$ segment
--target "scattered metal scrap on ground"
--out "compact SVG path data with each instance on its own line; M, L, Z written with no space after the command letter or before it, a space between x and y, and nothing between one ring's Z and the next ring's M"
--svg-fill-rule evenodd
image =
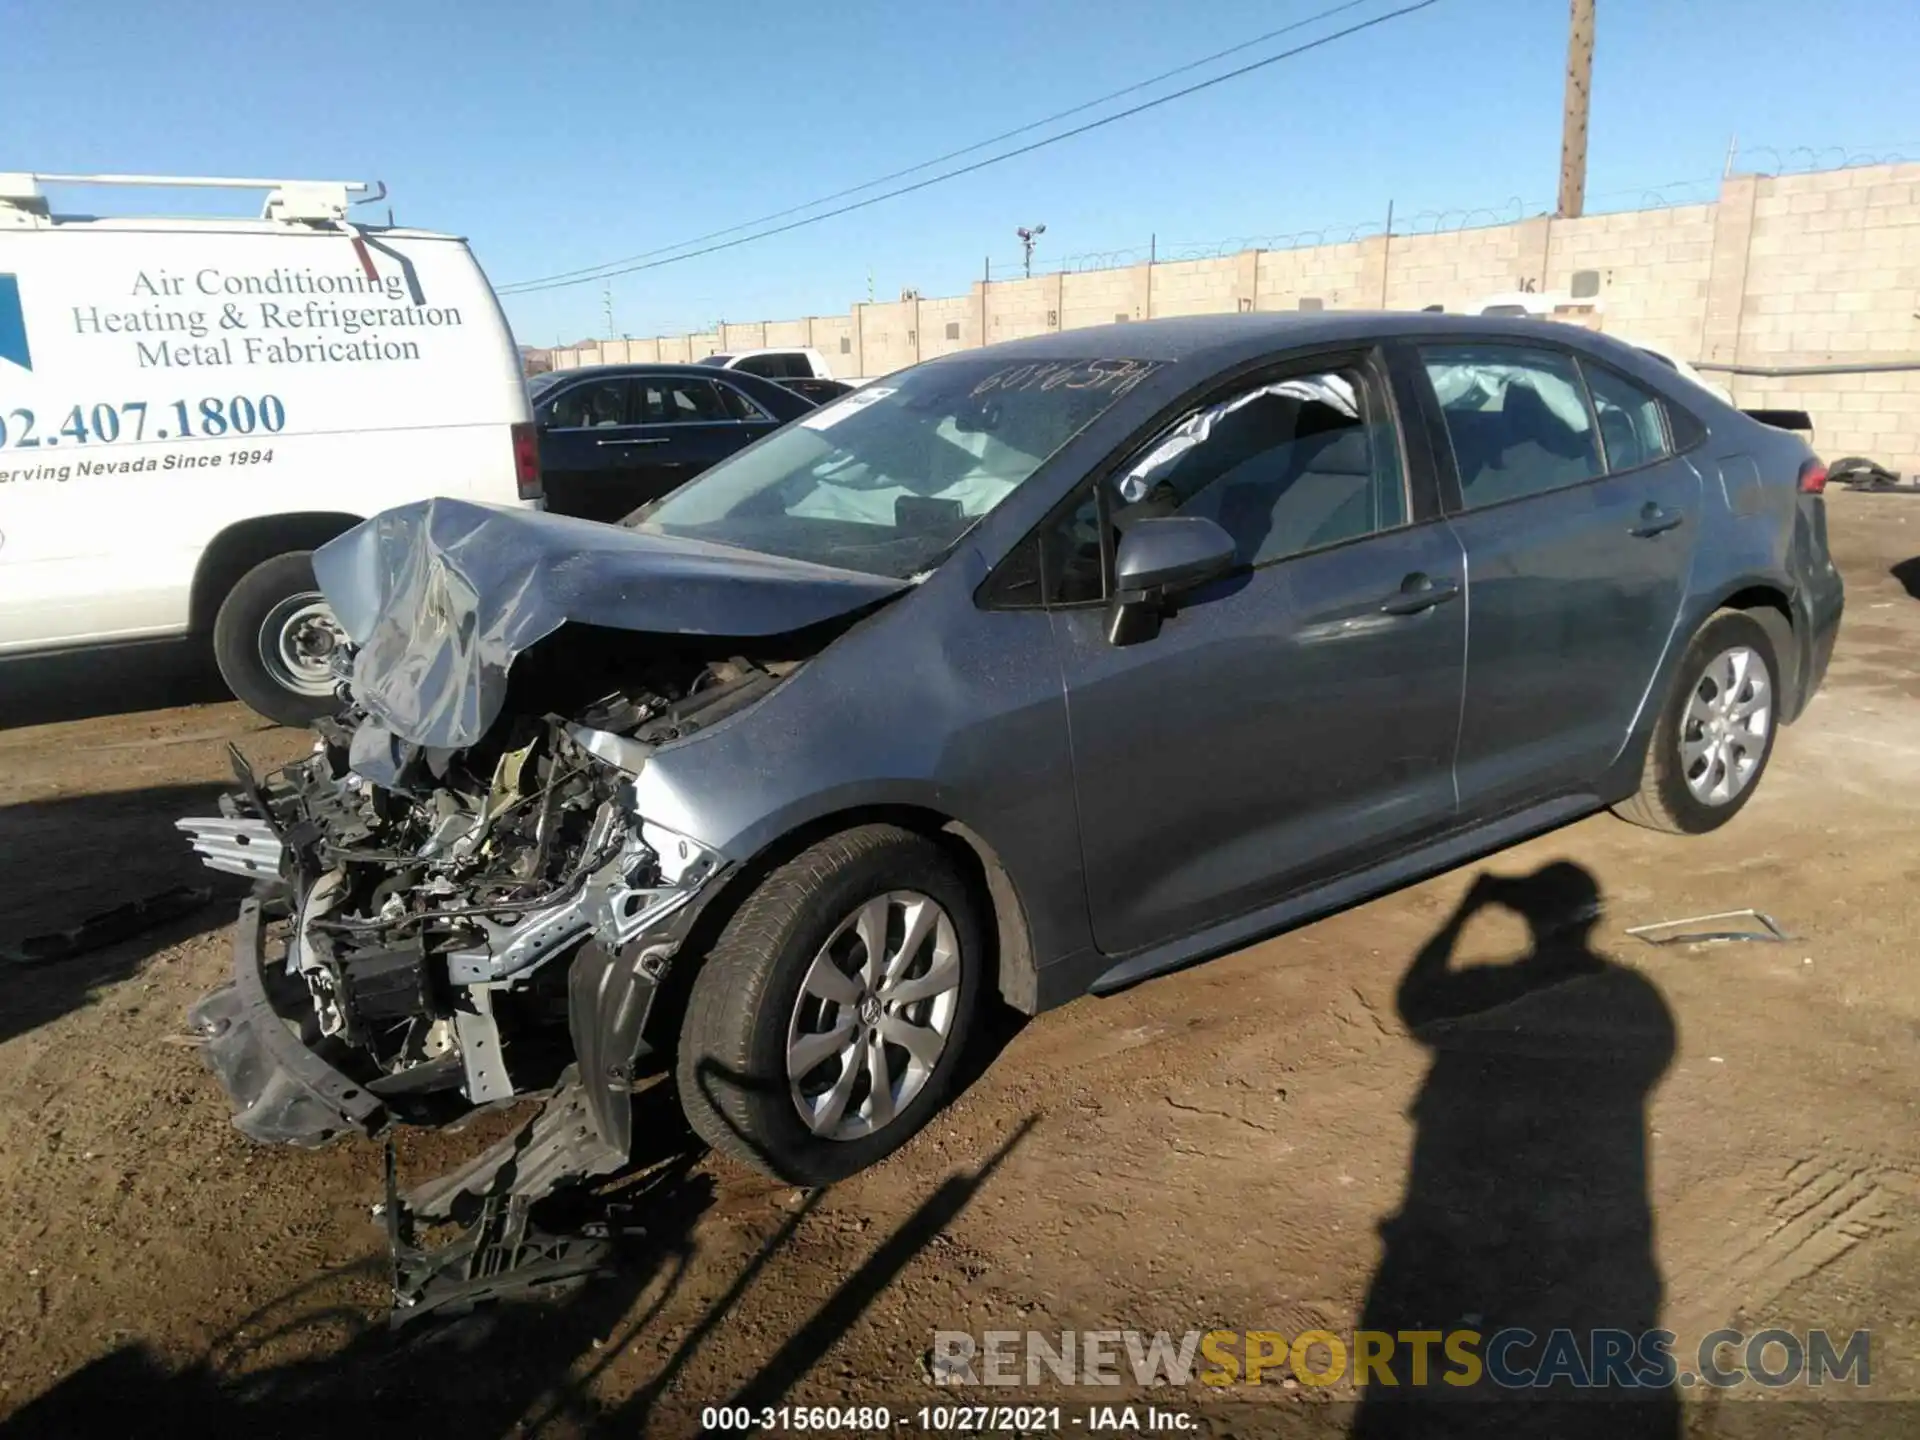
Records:
M1745 942L1779 943L1790 939L1773 918L1755 909L1746 909L1690 917L1626 928L1625 933L1654 946L1714 944ZM1757 921L1760 928L1736 929L1714 923L1742 920ZM1714 926L1707 929L1687 929L1695 926Z
M1828 468L1829 483L1844 484L1852 489L1881 493L1897 493L1920 494L1920 482L1904 480L1899 472L1892 471L1869 458L1855 456L1841 459Z

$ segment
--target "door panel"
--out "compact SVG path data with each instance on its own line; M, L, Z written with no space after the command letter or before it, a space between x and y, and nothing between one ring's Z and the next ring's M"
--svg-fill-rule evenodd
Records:
M1105 605L1054 609L1063 660L1093 929L1103 952L1124 954L1248 912L1451 823L1455 805L1451 767L1458 726L1465 626L1461 549L1443 520L1408 527L1412 493L1431 493L1426 452L1409 462L1379 357L1356 353L1285 364L1231 385L1133 451L1106 486L1070 507L1039 537L1046 594L1057 607L1100 596L1113 536L1161 513L1205 517L1229 533L1241 569L1182 600L1154 637L1125 647L1110 644Z
M636 444L633 448L632 487L620 515L668 493L774 428L771 422L738 418L754 408L734 387L702 377L666 374L639 376L635 386Z
M1618 754L1675 624L1687 585L1699 522L1700 478L1681 461L1454 519L1467 553L1471 621L1458 770L1463 804L1476 812L1594 782ZM1658 533L1640 534L1655 517L1681 522Z
M1102 608L1054 612L1065 672L1092 915L1097 943L1109 954L1129 952L1259 907L1330 874L1358 865L1451 822L1455 805L1451 767L1459 719L1466 607L1459 597L1406 614L1388 614L1410 576L1460 577L1461 549L1442 521L1291 560L1219 583L1187 603L1153 640L1120 649L1107 644Z
M635 474L628 494L629 502L619 514L624 515L641 504L660 498L776 427L768 424L726 421L718 422L668 424L637 427L636 433L647 442L635 452Z
M1701 483L1691 467L1669 455L1666 435L1603 401L1595 425L1585 384L1567 354L1488 345L1424 350L1450 431L1466 507L1451 520L1466 553L1469 627L1466 684L1456 771L1463 810L1469 818L1593 784L1618 754L1670 637L1686 592L1700 517ZM1590 479L1615 461L1639 467ZM1528 392L1518 405L1502 389ZM1461 372L1475 369L1472 392Z
M544 399L536 412L541 429L541 467L548 508L555 513L591 519L615 519L632 507L621 508L620 500L632 487L639 432L630 423L632 401L628 379L616 376L569 383Z

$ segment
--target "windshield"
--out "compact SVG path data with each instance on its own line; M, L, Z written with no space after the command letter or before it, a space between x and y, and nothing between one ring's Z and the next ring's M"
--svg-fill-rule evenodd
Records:
M924 572L1070 438L1153 372L1158 362L1116 359L1009 362L1005 360L943 361L913 369L829 403L632 515L626 523L644 532L703 540L902 580Z
M725 367L733 358L731 354L717 353L707 355L695 363L712 367Z

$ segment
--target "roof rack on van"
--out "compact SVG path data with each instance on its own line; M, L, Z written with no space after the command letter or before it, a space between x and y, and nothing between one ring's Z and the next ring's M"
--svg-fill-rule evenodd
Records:
M319 224L344 221L350 205L370 203L386 197L384 182L203 177L63 174L12 172L0 174L0 223L29 224L50 215L40 184L208 189L250 189L267 191L260 218L290 223Z

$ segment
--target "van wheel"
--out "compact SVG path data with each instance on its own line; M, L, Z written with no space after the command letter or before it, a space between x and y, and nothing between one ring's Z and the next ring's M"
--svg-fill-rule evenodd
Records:
M311 551L276 555L249 570L232 589L218 611L213 630L213 653L222 676L235 696L264 717L283 725L301 727L340 710L330 660L345 638L319 590L311 564Z
M874 824L825 838L767 875L730 918L694 980L679 1047L676 1083L693 1129L718 1151L790 1183L825 1185L859 1172L904 1144L947 1101L977 1006L984 952L979 907L957 869L935 842L897 826Z
M1682 659L1676 681L1651 738L1639 792L1612 808L1619 817L1650 828L1685 834L1705 833L1727 823L1750 800L1770 759L1779 717L1779 661L1767 629L1743 611L1721 611L1694 635Z

